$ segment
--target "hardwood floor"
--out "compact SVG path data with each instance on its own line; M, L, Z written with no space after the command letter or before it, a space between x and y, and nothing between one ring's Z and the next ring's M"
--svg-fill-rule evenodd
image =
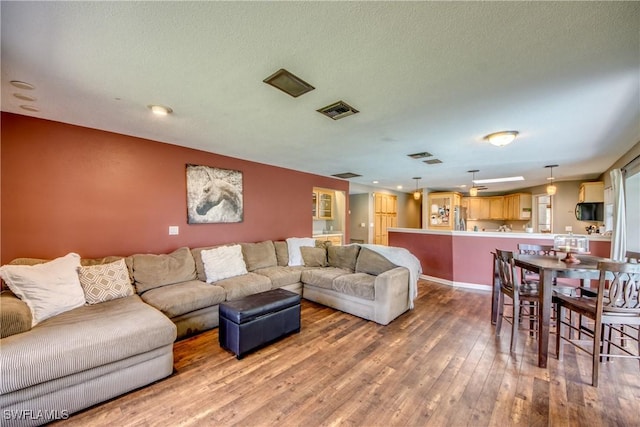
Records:
M385 327L308 301L302 301L302 331L239 360L219 347L217 329L174 344L175 372L171 377L75 415L57 424L72 426L208 426L390 426L491 426L524 425L637 426L640 421L640 371L638 361L619 359L602 365L599 389L590 386L590 358L567 345L563 362L550 357L547 369L537 368L535 342L522 330L517 353L509 354L509 328L505 326L502 338L496 338L490 320L490 294L420 281L417 307Z

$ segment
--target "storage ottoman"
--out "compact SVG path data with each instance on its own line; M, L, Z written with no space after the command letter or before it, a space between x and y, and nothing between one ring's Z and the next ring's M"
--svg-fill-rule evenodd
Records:
M276 289L252 295L236 300L219 303L219 342L221 347L231 351L240 359L249 352L265 345L289 334L300 331L300 304L301 298L299 294L282 289Z

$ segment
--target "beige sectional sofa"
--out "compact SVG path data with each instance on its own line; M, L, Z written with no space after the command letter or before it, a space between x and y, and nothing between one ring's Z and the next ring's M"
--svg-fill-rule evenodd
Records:
M300 248L304 265L290 266L288 242L241 243L241 250L246 272L207 283L207 267L203 261L203 252L222 247L181 248L169 254L137 254L124 258L136 294L100 303L82 306L52 317L29 329L30 320L24 320L29 313L24 304L9 292L3 292L0 307L3 321L0 360L0 406L3 410L40 412L45 411L65 411L62 415L74 412L170 375L172 371L172 345L173 341L219 326L218 307L220 303L276 288L284 288L301 294L305 298L385 325L412 307L412 288L409 269L394 264L374 250L356 245ZM38 425L48 420L24 414L20 417L5 417L3 425ZM113 261L119 257L109 257L102 260L83 260L83 264L97 264ZM13 264L34 264L44 260L18 259Z

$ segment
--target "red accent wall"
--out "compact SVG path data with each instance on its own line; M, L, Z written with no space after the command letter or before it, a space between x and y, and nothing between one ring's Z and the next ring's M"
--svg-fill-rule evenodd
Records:
M312 232L310 198L314 186L348 192L348 182L139 138L3 112L1 131L1 250L0 259L3 264L19 256L53 258L74 251L86 258L137 253L165 253L182 246L194 247L234 242L253 242L297 236L310 236ZM244 222L230 224L187 224L185 164L197 164L243 171ZM169 225L179 225L180 235L168 236Z

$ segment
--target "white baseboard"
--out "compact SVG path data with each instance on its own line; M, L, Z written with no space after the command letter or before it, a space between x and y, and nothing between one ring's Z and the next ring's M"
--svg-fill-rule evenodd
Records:
M472 283L460 282L453 281L431 276L426 275L422 274L420 278L445 285L454 287L470 289L491 292L493 288L489 285Z

